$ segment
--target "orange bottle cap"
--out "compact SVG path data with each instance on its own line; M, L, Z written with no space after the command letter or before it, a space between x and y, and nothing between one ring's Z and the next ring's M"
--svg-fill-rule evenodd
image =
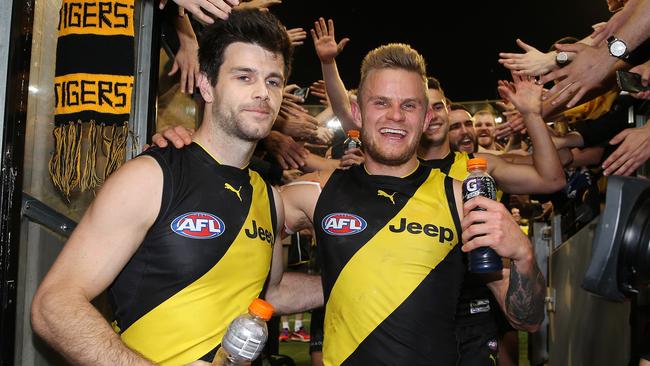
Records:
M274 312L273 306L269 303L261 299L255 298L248 308L249 312L267 321L271 318Z
M348 130L347 134L349 137L358 138L360 136L360 132L357 130Z
M487 168L487 160L483 158L472 158L467 161L467 171L478 168L483 168L483 169Z

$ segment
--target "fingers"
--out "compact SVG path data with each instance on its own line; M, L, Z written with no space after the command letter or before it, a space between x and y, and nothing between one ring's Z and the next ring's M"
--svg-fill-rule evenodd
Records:
M611 145L616 145L620 143L626 139L634 130L633 128L629 128L624 130L619 133L609 141L610 146ZM613 154L609 156L612 156L616 153L611 153Z
M323 33L324 31L321 27L321 20L324 24L324 21L322 17L320 19L315 22L314 23L314 29L317 36L317 38L319 38L323 37Z
M170 71L167 75L170 76L174 75L179 69L179 66L177 61L175 60Z
M166 140L160 133L157 133L152 136L152 145L157 146L163 148L168 146L167 138Z
M343 38L337 45L337 50L339 54L342 50L343 50L345 46L350 40L349 38Z
M526 51L532 50L536 50L535 48L527 44L520 39L517 39L516 42L519 47Z
M482 208L489 211L497 211L503 208L503 205L498 202L483 196L478 196L471 199L464 203L463 210L466 217L470 212L476 208Z
M332 19L330 19L327 21L328 25L328 33L331 37L335 38L335 36L334 23Z

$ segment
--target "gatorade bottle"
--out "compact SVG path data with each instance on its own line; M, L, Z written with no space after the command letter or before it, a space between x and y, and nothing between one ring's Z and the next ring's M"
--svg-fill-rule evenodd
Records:
M265 301L257 298L252 302L248 308L248 314L240 315L231 322L222 340L221 345L213 361L212 365L224 366L237 365L245 365L256 359L262 351L268 337L268 331L266 323L271 317L274 311L272 305Z
M470 175L464 180L462 189L463 199L463 203L472 198L480 195L496 201L496 185L494 180L487 172L487 161L482 158L474 158L467 161L467 169ZM502 270L502 261L500 256L490 247L480 247L473 250L469 253L468 267L470 272L478 273L482 273L498 271ZM479 210L484 211L485 209L478 207L473 210Z
M346 151L353 148L361 148L361 142L359 138L360 134L361 133L357 130L348 130L347 135L348 136L344 142L344 146L343 150Z

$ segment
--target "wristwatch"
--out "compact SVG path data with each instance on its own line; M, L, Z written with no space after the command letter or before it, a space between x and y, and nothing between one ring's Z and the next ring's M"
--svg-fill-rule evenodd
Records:
M619 39L614 36L610 36L607 40L609 53L613 56L622 60L628 59L629 54L628 49L626 44L623 40Z
M570 62L569 59L568 54L565 52L557 52L555 57L555 61L558 66L562 67L566 65Z

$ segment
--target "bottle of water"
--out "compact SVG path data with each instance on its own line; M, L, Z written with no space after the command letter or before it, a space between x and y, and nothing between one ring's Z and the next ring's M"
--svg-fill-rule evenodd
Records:
M212 365L225 366L235 366L246 365L257 358L261 353L268 337L268 331L266 323L271 317L274 311L272 305L261 299L255 299L248 308L248 314L244 314L234 319L230 324L222 340L221 345L213 361Z
M496 184L493 178L487 172L487 161L482 158L474 158L467 161L467 168L469 175L464 181L462 186L463 202L465 202L472 198L480 195L496 201ZM499 271L502 269L502 261L500 256L490 247L480 247L473 250L469 253L468 267L470 272L479 273L483 273ZM479 210L484 211L485 209L478 207L473 210Z
M347 135L348 136L344 142L344 146L343 150L346 151L353 148L361 148L361 142L359 138L360 134L361 133L357 130L348 130Z

